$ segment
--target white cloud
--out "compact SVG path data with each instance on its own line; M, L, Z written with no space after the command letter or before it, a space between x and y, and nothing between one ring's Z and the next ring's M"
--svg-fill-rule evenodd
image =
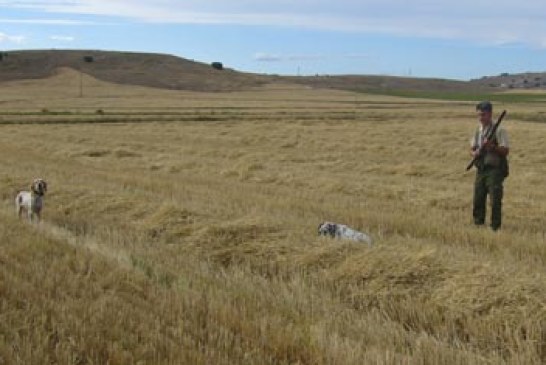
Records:
M24 43L26 39L24 36L18 35L10 35L0 32L0 43L5 43L3 42L10 43L14 43L19 44Z
M518 43L541 46L546 38L546 25L543 0L516 1L512 0L469 0L447 1L425 0L340 0L333 2L329 0L276 0L233 0L227 1L207 0L164 0L158 1L134 0L0 0L0 8L23 8L55 13L108 16L132 19L144 22L208 24L238 24L293 27L382 34L410 37L424 37L446 39L461 39L494 45L510 43Z
M71 36L53 35L54 36L50 36L50 39L55 41L68 42L73 42L75 39L75 37Z
M72 26L83 25L95 25L100 24L96 22L75 20L65 19L12 19L0 18L0 23L9 24L19 24L42 25L64 25L69 26L74 25Z

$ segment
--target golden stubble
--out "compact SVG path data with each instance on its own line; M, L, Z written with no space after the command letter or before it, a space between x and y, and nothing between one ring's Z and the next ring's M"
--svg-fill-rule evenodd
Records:
M505 183L504 222L500 234L471 226L472 172L465 173L469 139L476 126L472 104L396 98L307 88L285 84L232 93L189 93L114 85L84 77L84 98L77 97L77 75L66 69L52 79L10 83L0 97L1 214L0 233L0 308L0 363L108 363L389 364L543 363L546 358L544 336L545 271L544 218L545 209L544 124L528 121L540 112L538 105L508 104L495 106L510 111L504 123L511 137L511 175ZM38 176L48 180L43 223L39 228L16 220L12 208L13 194ZM377 243L372 247L317 237L317 225L327 219L370 233Z

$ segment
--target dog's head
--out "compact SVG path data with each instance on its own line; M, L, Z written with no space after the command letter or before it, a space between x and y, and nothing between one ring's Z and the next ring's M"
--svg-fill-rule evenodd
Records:
M42 196L43 195L44 195L47 190L47 185L46 181L40 178L39 179L35 179L31 185L31 190L38 195Z
M335 236L336 228L336 224L331 222L322 222L318 227L318 235L329 235L333 237Z

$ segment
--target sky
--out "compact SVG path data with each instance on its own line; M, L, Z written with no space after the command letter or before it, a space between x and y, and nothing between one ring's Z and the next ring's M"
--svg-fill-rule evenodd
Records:
M330 75L349 74L430 77L466 80L503 73L546 72L546 2L542 0L460 0L456 1L418 0L205 0L0 0L0 51L28 49L83 49L165 53L207 63L218 61L229 67L240 71L284 75Z

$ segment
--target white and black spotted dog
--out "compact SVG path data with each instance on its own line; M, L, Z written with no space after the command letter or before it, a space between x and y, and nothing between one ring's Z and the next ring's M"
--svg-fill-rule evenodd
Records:
M44 195L47 190L47 184L45 180L41 179L35 179L30 187L30 191L19 191L17 194L15 199L16 211L20 219L25 211L29 221L33 221L35 217L39 223L41 219L41 213L43 206L43 199Z
M320 235L329 236L333 238L346 239L355 241L360 242L364 242L368 244L368 245L372 245L373 241L371 237L367 234L362 232L357 231L345 225L331 222L322 222L318 227L318 234Z

